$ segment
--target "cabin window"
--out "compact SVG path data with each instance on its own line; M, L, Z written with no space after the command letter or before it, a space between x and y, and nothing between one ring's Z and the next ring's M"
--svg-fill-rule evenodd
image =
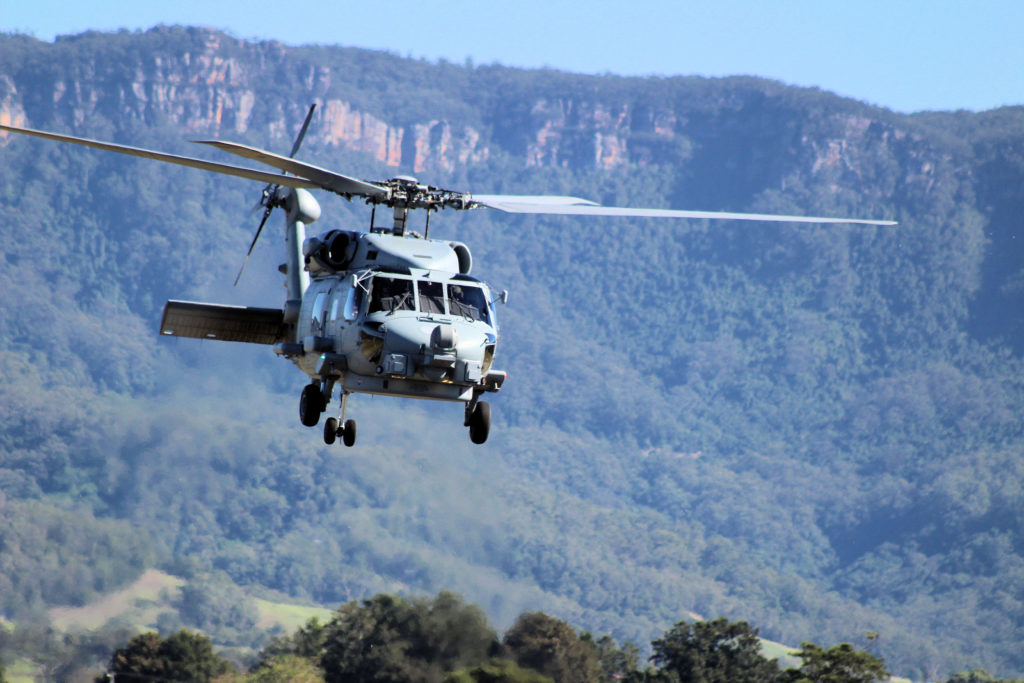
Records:
M442 282L420 281L417 282L419 301L419 310L424 313L431 314L444 314L444 290Z
M343 314L346 321L351 321L355 320L362 305L364 289L358 285L349 289L346 300Z
M369 314L380 311L389 312L408 310L414 310L413 284L411 280L377 276L371 280Z
M325 321L325 310L328 292L321 292L316 295L312 311L312 317L314 333L322 331Z
M482 321L489 324L489 318L487 301L483 290L479 287L462 284L448 283L450 314L461 316L469 319Z

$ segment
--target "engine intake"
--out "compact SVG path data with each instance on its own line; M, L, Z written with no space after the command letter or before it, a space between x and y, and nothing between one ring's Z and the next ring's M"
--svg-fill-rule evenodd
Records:
M351 261L355 254L358 238L358 233L339 230L331 230L317 237L307 239L303 245L303 252L307 269L311 272L329 271L333 272L343 270Z
M468 246L461 242L454 242L447 242L456 255L458 261L459 273L469 275L472 269L472 257Z

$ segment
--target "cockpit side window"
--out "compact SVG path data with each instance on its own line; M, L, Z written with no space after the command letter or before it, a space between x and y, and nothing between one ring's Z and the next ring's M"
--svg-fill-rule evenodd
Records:
M474 320L479 320L490 324L486 296L481 288L469 285L449 283L448 287L450 308L453 315L458 315Z
M443 283L420 280L417 284L419 300L419 310L424 313L431 314L444 314L444 290Z
M370 301L368 313L372 313L380 311L391 312L405 310L414 310L414 298L411 280L379 276L375 276L371 281L370 292Z

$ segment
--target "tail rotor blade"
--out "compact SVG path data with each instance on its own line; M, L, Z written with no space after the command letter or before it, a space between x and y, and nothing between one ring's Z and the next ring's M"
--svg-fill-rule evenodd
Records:
M252 240L245 258L234 283L234 286L237 286L247 264L256 243L267 220L273 209L273 206L267 206L257 230Z
M273 210L277 204L275 198L276 192L279 186L269 183L263 190L260 200L253 207L250 211L250 215L261 207L266 207L258 228L251 242L245 258L234 283L237 286L264 226ZM312 103L309 109L288 157L293 158L298 151L306 134L316 107L316 103ZM282 171L283 175L288 172Z

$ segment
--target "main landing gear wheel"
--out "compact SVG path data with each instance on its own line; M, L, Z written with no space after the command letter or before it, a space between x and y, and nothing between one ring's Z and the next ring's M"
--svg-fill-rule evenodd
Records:
M323 396L320 387L316 384L311 383L303 389L300 399L299 407L300 419L303 425L310 427L315 426L318 422L321 414L325 408Z
M350 447L354 445L356 441L357 430L356 421L353 419L349 419L344 422L344 425L341 431L343 442L346 447Z
M490 405L486 402L481 401L477 403L470 416L469 423L470 440L475 444L484 444L488 438L491 419L491 412Z
M330 445L334 443L339 432L339 426L338 419L334 417L330 417L325 421L324 428L324 432L323 436L325 444Z

